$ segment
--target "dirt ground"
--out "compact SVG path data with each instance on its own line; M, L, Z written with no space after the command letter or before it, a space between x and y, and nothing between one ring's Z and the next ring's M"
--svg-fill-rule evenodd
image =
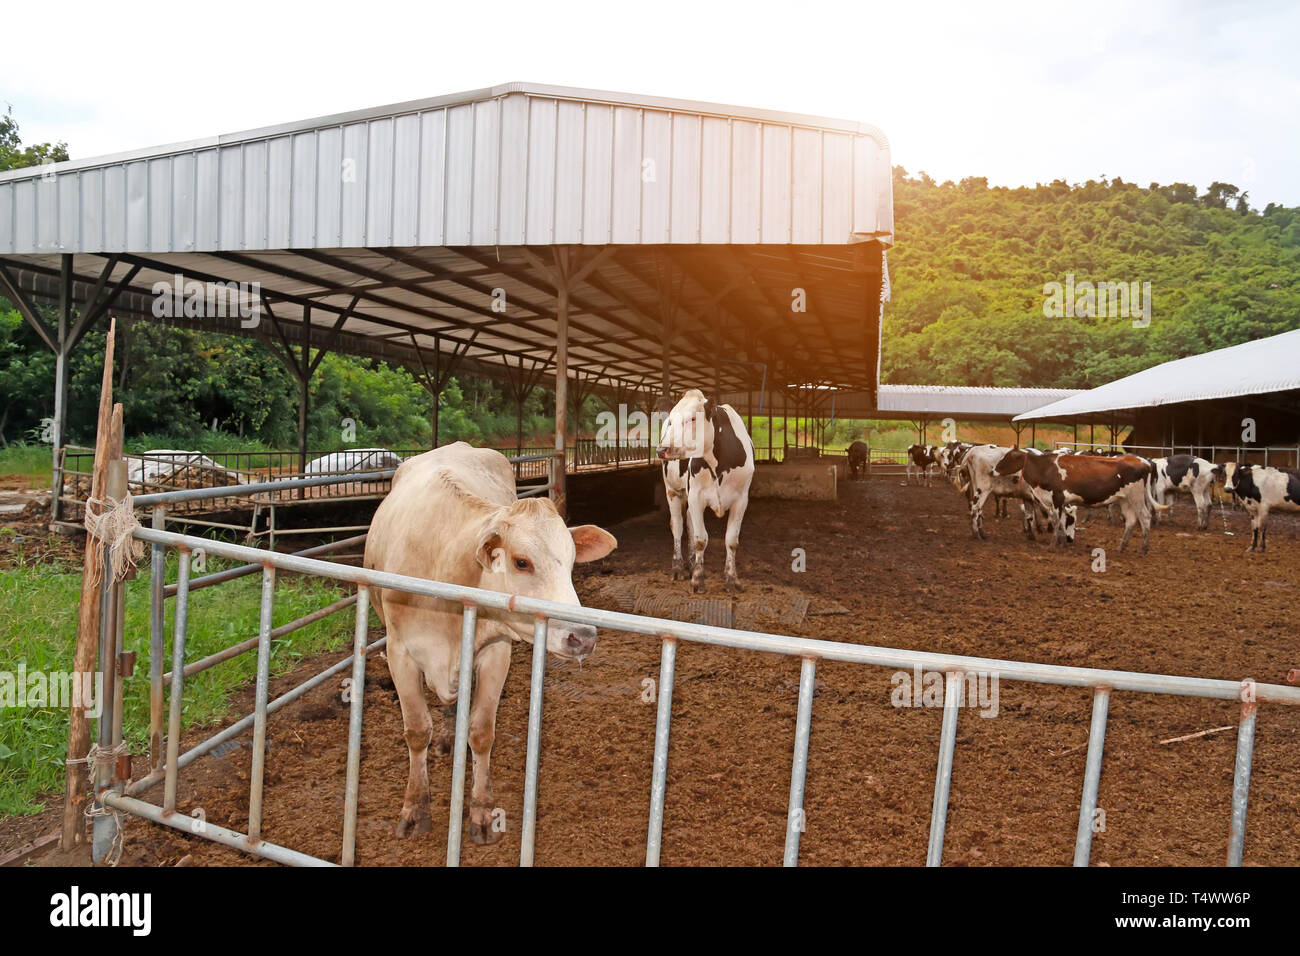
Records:
M962 498L945 484L926 489L878 479L842 485L838 502L754 501L746 518L739 562L747 598L780 602L796 591L810 598L810 616L786 632L824 639L1032 661L1278 683L1300 662L1295 623L1300 577L1300 524L1292 516L1274 515L1267 554L1247 556L1248 518L1216 511L1209 532L1194 532L1191 503L1180 499L1173 523L1156 528L1150 554L1118 553L1121 529L1092 511L1068 552L1022 538L1016 519L988 519L991 541L972 540ZM776 865L782 857L799 669L795 659L683 644L678 652L662 860L663 864ZM595 655L581 667L551 660L545 703L536 859L539 864L638 864L644 861L655 705L643 700L643 680L658 678L659 642L652 638L603 631ZM817 669L801 864L918 865L924 861L938 745L940 709L891 706L891 670L823 662ZM996 718L968 708L960 715L944 861L948 865L1068 865L1072 858L1090 714L1090 692L1003 681ZM1235 731L1162 745L1163 739L1236 723L1235 703L1118 693L1112 699L1099 801L1106 827L1093 838L1094 864L1220 865L1226 854ZM347 710L336 682L270 718L264 836L273 842L337 860L341 838ZM433 865L444 861L451 757L430 757L435 832L399 842L393 834L408 770L399 709L384 660L372 659L367 674L358 855L360 865ZM1260 708L1246 845L1248 864L1300 865L1300 709L1266 704ZM530 651L518 644L501 704L493 763L496 802L505 814L506 834L495 847L465 846L463 865L512 865L518 861ZM689 592L670 580L667 521L650 514L612 527L621 547L603 562L579 567L575 580L584 604L609 595L611 582ZM237 829L246 827L249 750L245 744L195 763L182 774L180 808ZM135 819L128 824L123 864L250 864L251 857ZM0 852L54 826L53 811L40 820L0 821ZM708 596L721 597L722 523L710 519ZM273 696L331 662L317 657L272 687ZM1105 573L1092 571L1096 547L1107 549ZM791 570L795 548L806 551L806 571ZM55 852L37 862L71 862ZM815 613L839 604L851 613ZM251 687L238 706L251 709Z

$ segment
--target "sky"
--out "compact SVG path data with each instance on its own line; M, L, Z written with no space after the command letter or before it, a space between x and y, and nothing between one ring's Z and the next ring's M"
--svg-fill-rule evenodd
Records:
M1249 192L1251 206L1300 205L1300 2L1108 2L872 3L638 0L430 3L350 2L86 3L10 4L4 15L6 40L0 62L0 104L11 103L24 143L63 140L77 159L516 81L522 81L682 98L858 120L880 127L891 141L893 163L941 180L984 175L995 186L1119 177L1135 183L1228 181Z

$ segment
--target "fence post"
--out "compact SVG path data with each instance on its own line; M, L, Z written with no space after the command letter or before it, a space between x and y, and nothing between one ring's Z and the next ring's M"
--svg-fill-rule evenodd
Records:
M666 771L670 733L672 699L677 639L666 635L662 637L661 666L658 691L649 824L647 842L646 866L653 867L659 866L666 783Z
M525 785L521 835L520 866L531 867L534 861L534 852L540 745L548 623L547 618L538 616L535 621L534 628L526 753Z
M475 605L466 603L463 611L453 756L453 775L451 791L449 831L446 857L449 868L459 866L462 833L466 758L465 754L468 744L468 727L472 694L472 682L475 635L477 619L477 609Z
M1245 831L1253 754L1257 708L1254 681L1247 679L1242 682L1242 701L1234 773L1230 836L1227 865L1231 867L1241 867L1243 860Z
M341 860L342 866L353 866L355 862L356 824L358 807L365 678L369 607L369 588L359 584L357 593L350 692L350 706L343 834Z
M1073 865L1077 867L1088 867L1090 859L1093 819L1096 809L1109 703L1110 687L1099 686L1094 689L1093 703L1084 781L1076 839L1076 845Z
M949 671L946 675L946 681L940 746L926 863L927 867L938 867L941 862L951 781L960 692L964 675L958 671Z
M153 544L151 548L150 663L150 754L151 772L161 768L163 761L163 677L165 646L165 620L164 599L166 550L162 544ZM152 509L152 529L160 531L165 530L166 507L159 505Z
M248 835L251 843L260 842L266 745L267 706L269 694L269 667L275 575L274 565L266 565L263 570L261 598L258 655L255 696L254 736L251 762Z
M176 803L182 696L183 692L186 626L188 613L191 552L188 548L182 548L180 552L174 621L172 679L170 693L163 810L174 811Z
M815 677L816 663L814 658L803 657L801 666L794 750L787 820L787 829L783 865L787 867L797 866L800 841L800 835L805 827L806 816L803 809L806 769L810 735L811 712L815 688Z

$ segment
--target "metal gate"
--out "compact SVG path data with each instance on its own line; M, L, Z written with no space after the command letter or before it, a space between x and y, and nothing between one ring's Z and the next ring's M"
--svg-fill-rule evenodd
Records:
M1093 689L1093 704L1073 864L1088 865L1110 697L1116 692L1180 695L1241 702L1229 830L1228 865L1241 865L1258 704L1300 704L1300 687L1083 668L902 650L730 629L566 605L349 566L298 553L284 554L161 530L165 503L175 495L249 492L248 486L146 496L135 503L155 506L154 528L135 527L133 537L152 546L150 676L153 765L146 777L130 782L130 760L123 760L121 680L123 676L123 586L119 580L104 588L99 666L106 677L96 759L93 858L102 862L122 837L118 813L131 814L265 858L294 865L332 865L328 861L267 841L261 832L267 716L350 667L354 688L363 686L366 655L384 646L384 640L366 644L370 587L380 587L459 602L464 606L446 864L459 864L474 640L480 607L531 615L535 618L531 674L520 864L533 864L547 628L550 619L647 635L662 642L646 852L647 866L660 863L676 650L682 641L800 658L801 665L784 854L785 866L797 865L803 821L804 787L817 663L822 660L945 673L945 692L926 861L930 867L941 864L962 685L967 674ZM270 641L306 623L306 618L272 629L274 582L278 569L357 585L357 594L308 616L312 620L354 604L355 622L352 655L275 699L268 700ZM187 816L175 809L179 771L195 759L252 727L253 737L248 829L243 833ZM185 677L255 646L258 654L254 712L183 754L179 750ZM262 579L259 637L187 665L185 652L186 618L191 591L261 569ZM361 692L351 695L341 862L354 864L363 708ZM165 754L162 742L164 600L173 593L176 599ZM192 580L191 554L196 549L245 564ZM164 551L179 550L179 578L173 587L164 586ZM163 803L150 803L139 796L162 781Z

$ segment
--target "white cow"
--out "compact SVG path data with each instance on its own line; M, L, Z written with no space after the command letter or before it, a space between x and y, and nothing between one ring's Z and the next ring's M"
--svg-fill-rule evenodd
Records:
M713 403L698 389L687 390L663 420L657 451L661 463L673 537L673 578L678 579L685 574L681 545L684 508L688 518L693 551L692 588L697 592L703 589L705 550L709 541L703 514L707 506L719 517L727 514L725 576L725 588L740 591L736 568L736 553L755 466L753 445L741 417L730 405Z
M1225 477L1225 491L1238 497L1252 518L1252 541L1247 552L1265 552L1268 517L1271 510L1300 511L1300 471L1250 464L1229 463L1214 469Z
M514 469L501 453L457 442L406 460L397 470L390 493L377 508L367 539L364 562L366 568L577 605L579 601L572 582L572 564L602 558L618 545L613 536L593 524L567 528L549 498L516 499ZM436 694L447 716L458 696L462 604L375 587L372 604L387 629L387 660L401 706L410 762L408 782L396 835L430 831L427 753L433 734L424 687ZM532 617L480 608L477 623L469 737L473 760L469 836L477 844L495 843L502 836L491 827L493 802L489 764L498 703L510 662L511 639L533 640ZM547 651L580 660L592 653L597 635L593 626L551 621L547 633ZM438 753L450 752L453 737L445 726Z
M1152 497L1160 505L1166 504L1167 495L1180 492L1190 494L1195 504L1197 512L1197 529L1208 530L1215 481L1214 464L1206 460L1187 454L1150 459L1153 467L1151 482ZM1168 516L1172 522L1172 510Z

